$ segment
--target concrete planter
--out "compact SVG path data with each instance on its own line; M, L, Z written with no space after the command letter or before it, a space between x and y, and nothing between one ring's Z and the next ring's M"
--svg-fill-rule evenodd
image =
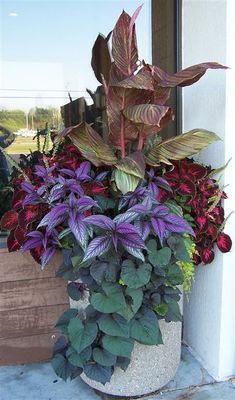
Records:
M160 326L162 334L164 345L152 346L142 345L136 342L132 355L131 361L126 371L116 367L110 382L103 385L86 377L85 374L80 375L82 379L93 388L105 393L118 396L139 396L151 393L159 389L165 385L174 377L180 361L181 349L181 330L182 326L181 322L176 322L167 323L164 321L160 321ZM70 303L72 308L84 309L87 304L87 300L77 302L71 301Z

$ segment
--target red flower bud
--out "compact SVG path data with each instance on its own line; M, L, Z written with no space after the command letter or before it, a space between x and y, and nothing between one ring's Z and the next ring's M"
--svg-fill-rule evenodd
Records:
M224 253L229 252L232 246L232 241L229 235L228 235L224 233L220 233L217 238L217 245L220 251Z

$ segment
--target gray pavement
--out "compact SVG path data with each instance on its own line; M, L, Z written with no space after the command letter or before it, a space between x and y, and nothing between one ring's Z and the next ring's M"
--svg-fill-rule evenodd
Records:
M66 383L56 377L52 369L50 363L34 363L36 364L13 366L0 367L0 400L103 400L115 399L114 398L96 393L79 378ZM235 400L235 380L231 380L226 382L216 382L190 353L186 346L182 346L182 359L175 378L159 392L145 397L146 400Z

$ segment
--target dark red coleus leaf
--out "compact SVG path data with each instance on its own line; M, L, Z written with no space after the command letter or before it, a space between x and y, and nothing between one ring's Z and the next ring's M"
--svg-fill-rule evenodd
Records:
M30 253L34 259L39 265L41 261L41 257L43 252L44 251L43 246L38 246L40 247L37 247L33 249L30 250Z
M207 229L207 234L213 237L214 239L217 235L218 230L217 227L213 224L209 224L208 228Z
M217 238L217 245L220 251L224 253L229 252L232 246L232 241L229 235L226 234L222 232L222 233L219 234Z
M199 265L201 262L201 258L199 254L195 253L193 255L193 260L195 265Z
M200 251L200 255L203 262L203 263L208 264L212 262L214 258L214 250L213 252L212 248L205 248Z
M8 211L2 216L0 224L2 229L6 230L10 230L15 229L18 224L18 214L15 210L11 210L9 211Z
M188 167L188 174L192 177L194 181L197 181L202 179L206 176L207 172L206 168L199 164L193 163L189 166Z
M180 195L184 195L194 197L196 193L196 188L193 182L184 180L186 181L182 182L180 182L178 186L177 191Z
M12 208L16 209L16 210L22 207L22 204L25 197L27 193L25 191L21 190L15 192L12 200Z
M18 250L20 249L20 245L15 237L15 232L16 231L12 230L9 235L7 240L7 244L8 250L9 252L13 252Z
M23 228L19 226L17 226L14 232L15 239L16 239L20 246L21 246L24 240L28 230L27 229L26 227Z
M208 220L206 216L204 215L200 215L202 216L198 216L196 219L196 222L198 226L201 231L206 231L208 227Z
M41 216L41 213L38 207L30 206L31 207L27 207L27 209L24 209L19 212L19 216L18 220L19 226L23 228L27 226L30 223L36 220Z

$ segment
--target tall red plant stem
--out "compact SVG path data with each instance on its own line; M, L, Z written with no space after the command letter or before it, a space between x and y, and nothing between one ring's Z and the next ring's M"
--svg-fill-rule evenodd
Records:
M125 116L121 115L121 130L120 134L121 148L121 157L124 158L125 156L125 122L124 117ZM126 90L124 89L122 100L122 109L126 108L125 107L125 92Z

